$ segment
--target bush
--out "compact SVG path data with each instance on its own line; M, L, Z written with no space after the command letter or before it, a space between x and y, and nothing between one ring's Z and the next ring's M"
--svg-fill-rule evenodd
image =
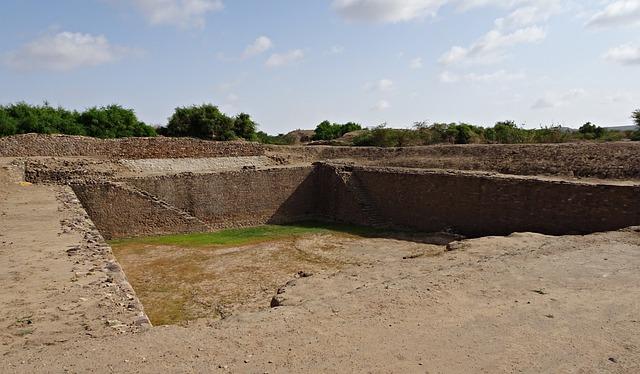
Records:
M258 142L265 144L280 145L290 145L295 143L295 137L291 135L280 134L276 136L272 136L262 131L258 131L256 134L256 138Z
M526 143L529 139L528 135L527 130L520 128L512 121L503 121L495 124L491 131L487 131L487 140L503 144L511 144Z
M632 115L632 119L633 119L635 124L638 128L633 134L631 138L632 140L636 141L640 141L640 109L634 111Z
M257 126L255 122L253 122L249 115L244 113L240 113L242 114L237 115L234 121L233 127L233 131L237 137L243 138L247 140L256 140L256 130Z
M84 127L86 134L93 137L104 138L137 137L156 136L155 129L138 120L133 110L124 108L118 105L111 105L104 107L96 108L98 107L89 108L79 116L79 123Z
M0 136L7 136L16 134L18 130L17 123L15 119L11 116L10 116L5 107L0 107Z
M226 115L219 111L217 107L210 104L204 104L200 106L182 107L176 108L173 115L170 118L166 129L161 130L163 135L175 137L190 137L204 139L213 139L228 135L228 132L233 130L233 124Z
M44 105L37 106L24 103L18 103L0 107L0 136L29 133L80 135L86 135L105 138L136 136L155 136L155 130L139 121L132 110L115 105L99 108L91 108L80 114L76 111L70 111L60 107L56 108L49 106L45 101Z
M591 140L598 139L604 136L606 131L604 128L595 125L590 122L588 122L579 128L578 132L581 134L584 139Z
M371 130L369 130L355 137L352 143L357 146L392 147L402 147L422 144L418 132L406 129L393 129L387 128L385 124L383 124Z
M78 122L78 113L74 111L69 111L62 108L54 108L45 103L40 106L34 106L23 102L0 107L0 125L0 135L9 135L25 133L42 133L47 134L60 133L74 135L84 135L84 129Z
M363 128L360 125L353 122L349 122L344 124L331 123L331 122L325 120L316 127L314 136L312 140L331 140L336 139L341 137L345 134L349 132L360 130Z
M533 142L538 143L562 143L571 140L571 134L560 126L553 126L549 127L542 127L539 129L533 130Z
M257 125L253 122L248 114L242 113L236 117L232 118L223 113L215 106L211 104L204 104L199 106L183 107L176 108L174 113L169 120L167 127L159 129L160 135L175 137L189 137L212 140L232 140L238 138L243 138L248 140L252 140L256 139L256 129Z

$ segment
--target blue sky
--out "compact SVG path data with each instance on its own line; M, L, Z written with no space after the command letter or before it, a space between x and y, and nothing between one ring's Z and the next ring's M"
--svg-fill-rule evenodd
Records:
M45 101L74 109L117 103L134 109L144 122L163 125L175 107L210 102L229 114L249 112L266 132L277 133L299 128L311 128L324 119L339 122L356 121L371 127L385 122L394 127L409 127L416 121L463 121L486 126L508 118L531 127L558 124L576 128L588 120L605 126L630 124L630 112L640 107L640 0L193 0L3 0L0 4L0 103Z

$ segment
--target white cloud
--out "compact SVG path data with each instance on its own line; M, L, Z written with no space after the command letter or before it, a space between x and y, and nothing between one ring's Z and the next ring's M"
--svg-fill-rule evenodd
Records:
M530 1L517 8L506 16L498 19L495 22L496 27L500 29L520 28L547 21L552 16L563 11L563 6L559 0L539 0L535 1Z
M204 27L205 23L205 15L210 12L221 11L224 7L222 0L132 0L137 7L145 16L151 24L158 25L170 25L182 27Z
M547 98L540 98L532 105L532 109L536 109L537 110L551 108L556 106L556 103Z
M604 56L605 59L621 64L626 65L640 65L640 47L628 44L624 44L610 49Z
M391 79L384 78L386 79L381 79L375 82L367 83L364 88L370 91L380 91L380 92L392 90L394 83Z
M383 100L378 101L373 108L375 110L379 111L383 111L388 109L392 106L391 105L388 101L383 99Z
M597 26L604 27L609 26L632 25L640 25L640 0L620 0L612 2L601 11L596 13L587 23L588 26Z
M264 36L259 36L253 43L246 47L243 54L243 58L249 58L258 55L267 51L273 47L273 43L268 37Z
M518 0L458 0L458 9L465 11L470 9L488 6L506 7L510 7L519 2Z
M111 45L105 36L100 35L96 36L89 34L66 32L61 32L54 35L47 35L26 44L19 49L8 53L5 61L8 66L17 70L44 70L67 71L77 68L95 66L112 62L134 51L128 48Z
M441 82L446 83L468 82L475 83L485 83L504 82L524 79L525 75L522 73L511 73L504 70L499 70L495 72L482 74L470 73L460 75L446 71L442 72L439 77Z
M503 31L495 29L490 31L469 47L454 46L447 52L440 57L439 62L445 65L459 63L487 63L494 62L501 59L505 49L520 44L535 43L543 40L546 36L546 32L541 28L533 25L532 27L522 28L509 33L504 33Z
M537 99L534 103L531 108L536 110L553 108L567 105L576 100L586 95L586 91L582 89L573 89L560 94L554 93L547 93L544 97Z
M419 69L423 67L423 59L418 57L411 60L409 65L411 69Z
M333 0L332 7L339 15L348 20L355 21L391 23L401 22L435 15L438 9L449 0Z
M267 67L279 67L291 64L304 58L304 52L299 49L295 49L297 50L292 50L283 54L273 53L266 62Z

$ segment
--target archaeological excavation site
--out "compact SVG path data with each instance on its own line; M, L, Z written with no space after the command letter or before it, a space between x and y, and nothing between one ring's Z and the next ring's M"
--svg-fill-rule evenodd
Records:
M108 140L72 136L27 134L0 138L0 306L2 373L55 372L271 372L493 372L640 373L640 142L515 145L446 145L394 148L321 146L273 146L247 142L218 142L181 138L131 138Z

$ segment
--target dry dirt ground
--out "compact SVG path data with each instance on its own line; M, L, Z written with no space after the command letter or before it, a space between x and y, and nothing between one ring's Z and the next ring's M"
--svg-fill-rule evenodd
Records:
M117 259L124 269L139 298L145 306L145 311L154 325L180 324L200 318L217 319L244 312L264 310L273 301L276 305L283 297L281 293L274 298L274 290L287 290L281 286L292 280L292 275L303 277L339 271L348 267L369 265L392 251L394 256L398 250L410 257L441 254L445 249L444 244L451 241L447 235L419 235L422 243L389 239L389 234L376 235L388 238L368 239L348 233L334 232L318 234L309 234L237 247L202 246L190 247L136 243L113 244L113 249ZM385 252L381 251L372 252L369 248L385 248ZM440 245L424 244L426 242Z
M83 227L82 210L62 187L20 184L20 177L0 168L0 279L1 373L68 372L198 372L274 373L279 372L467 373L471 372L640 373L640 228L591 235L555 237L527 233L501 237L489 237L451 243L449 252L442 246L382 238L342 240L336 248L323 250L323 256L340 262L340 266L315 269L311 277L288 276L288 280L271 292L279 306L239 311L223 319L202 319L186 325L144 328L139 320L140 307L127 302L138 300L124 279L116 279L120 269L91 227ZM324 238L316 236L300 239L304 248L321 248ZM274 265L255 261L257 267ZM240 289L245 280L235 279ZM242 248L234 250L243 257Z

